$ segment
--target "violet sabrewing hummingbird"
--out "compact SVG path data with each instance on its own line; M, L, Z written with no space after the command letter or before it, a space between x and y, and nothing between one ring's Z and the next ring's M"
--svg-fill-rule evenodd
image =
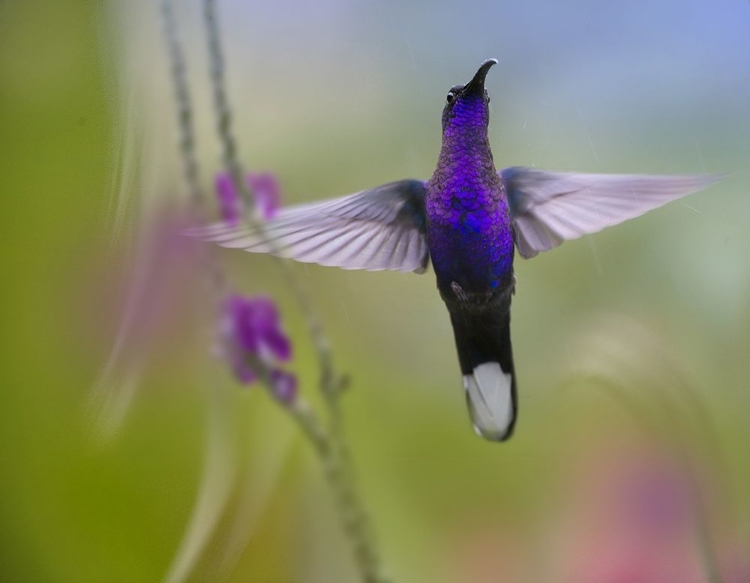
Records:
M384 270L424 273L431 259L438 287L451 319L468 408L476 433L491 441L504 441L512 435L517 413L517 386L510 338L510 308L515 289L514 250L527 259L569 241L641 215L668 202L697 191L721 179L714 175L669 176L563 173L518 166L496 171L488 137L489 101L484 79L496 60L486 60L467 84L454 86L448 92L442 115L442 145L435 170L430 180L400 180L335 199L283 208L261 230L252 226L222 223L190 231L191 235L229 247L254 252L269 252L301 261L347 269Z

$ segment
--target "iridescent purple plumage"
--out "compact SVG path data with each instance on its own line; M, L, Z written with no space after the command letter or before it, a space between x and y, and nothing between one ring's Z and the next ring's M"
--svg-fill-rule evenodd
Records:
M512 266L514 247L509 207L503 184L495 168L487 136L487 107L483 93L456 101L450 118L446 120L441 151L435 172L427 184L426 205L428 245L440 288L445 290L455 281L465 292L482 293L512 281Z
M436 275L438 288L451 317L467 401L476 432L490 440L505 440L512 434L516 415L516 386L510 337L510 307L514 286L513 268L514 242L510 207L502 179L495 168L487 133L489 118L489 97L484 87L485 76L495 60L484 62L470 83L450 89L443 113L443 141L436 169L426 186L425 201L428 247Z

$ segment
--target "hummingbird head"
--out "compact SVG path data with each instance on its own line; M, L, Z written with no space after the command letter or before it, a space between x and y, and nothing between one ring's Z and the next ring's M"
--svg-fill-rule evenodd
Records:
M489 110L488 106L490 99L484 85L486 76L490 68L499 62L495 59L488 59L482 63L472 79L466 85L456 85L449 90L442 116L442 123L444 135L467 128L477 128L486 129L489 119Z

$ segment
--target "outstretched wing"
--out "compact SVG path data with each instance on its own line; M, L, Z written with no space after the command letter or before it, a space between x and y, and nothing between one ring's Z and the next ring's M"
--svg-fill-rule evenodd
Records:
M679 176L557 173L522 167L511 167L500 171L509 201L514 227L515 243L522 257L529 258L560 245L563 241L578 238L641 215L666 203L709 186L723 177L715 175L689 175Z
M424 204L425 182L414 180L402 180L336 199L282 208L273 219L263 222L263 230L246 225L232 226L222 223L188 231L187 235L218 243L222 247L239 248L250 252L271 253L301 261L340 267L345 269L386 270L423 273L426 269L429 257L426 239L426 226Z

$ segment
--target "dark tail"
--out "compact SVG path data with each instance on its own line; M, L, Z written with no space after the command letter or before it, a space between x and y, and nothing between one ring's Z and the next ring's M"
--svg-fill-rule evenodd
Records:
M517 414L516 383L510 335L510 307L491 303L481 307L458 303L449 306L469 412L476 432L487 440L504 441L512 436Z

